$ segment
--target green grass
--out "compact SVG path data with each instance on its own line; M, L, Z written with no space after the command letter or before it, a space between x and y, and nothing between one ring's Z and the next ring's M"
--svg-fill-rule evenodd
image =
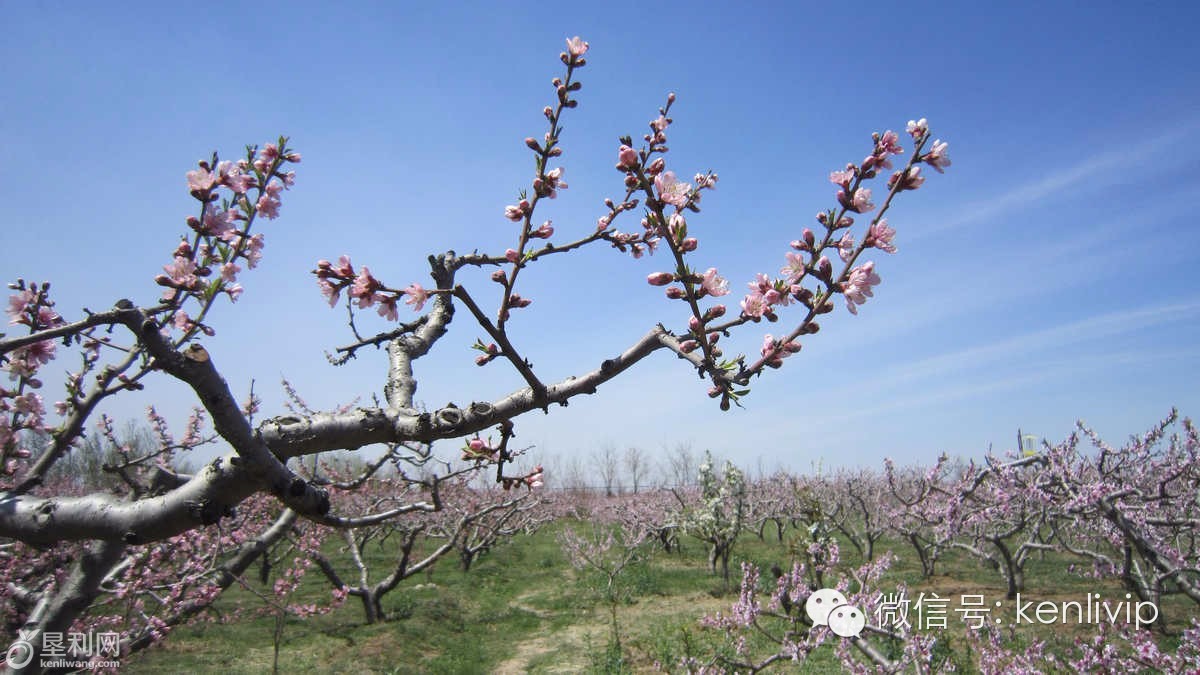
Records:
M626 570L619 581L625 593L618 609L622 649L616 650L610 639L608 606L596 589L596 576L570 568L556 541L557 525L496 548L463 574L452 557L444 558L432 572L409 579L384 599L387 622L366 625L360 601L352 596L335 612L305 620L286 620L278 661L285 672L466 673L645 672L658 663L672 665L689 652L707 654L722 636L700 628L697 619L705 613L728 610L736 595L737 577L728 586L708 571L702 544L685 538L682 553L658 553ZM205 621L176 629L165 642L131 658L122 668L123 673L269 673L273 664L275 617L251 615L260 604L245 590L234 586L218 600L216 609L224 621ZM877 551L894 550L900 557L884 581L909 583L911 596L930 590L955 601L963 593L983 594L988 601L1003 600L1005 588L999 573L954 550L944 554L936 576L923 580L914 555L900 542L882 542ZM1027 598L1076 600L1096 591L1111 599L1125 596L1117 586L1069 575L1064 557L1048 554L1027 564ZM732 571L745 559L767 570L772 564L790 567L786 546L747 534L735 545ZM1068 650L1073 640L1095 627L1021 626L1018 640L1047 639L1055 650ZM308 575L293 601L328 603L330 587L315 568ZM948 633L942 647L967 672L973 672L970 653ZM838 672L831 648L813 654L805 666L813 672ZM381 577L393 552L373 545L365 553ZM1193 609L1172 601L1164 610L1178 628ZM841 547L847 564L858 562L851 546ZM251 609L235 621L231 614L240 603ZM961 624L951 608L947 625ZM332 555L338 549L335 540L327 552Z

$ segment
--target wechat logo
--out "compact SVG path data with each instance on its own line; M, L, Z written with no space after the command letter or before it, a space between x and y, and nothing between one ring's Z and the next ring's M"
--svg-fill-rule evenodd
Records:
M846 597L835 589L824 588L816 591L808 598L805 606L806 612L815 625L827 625L837 635L844 638L858 637L866 625L866 618L862 610L849 604Z

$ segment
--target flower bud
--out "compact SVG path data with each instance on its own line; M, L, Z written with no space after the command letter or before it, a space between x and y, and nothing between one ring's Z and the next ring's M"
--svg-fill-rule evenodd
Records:
M686 238L681 242L680 247L683 252L691 252L696 250L698 246L698 239L690 237Z
M670 299L680 299L684 297L684 293L683 289L677 286L673 286L666 289L665 294Z
M498 269L492 273L491 278L495 282L503 284L507 281L507 277L505 271L502 269Z
M822 255L818 262L817 270L821 276L827 279L832 275L832 265L828 258Z
M675 280L675 275L667 272L658 272L648 275L647 280L650 285L655 286L664 286L671 283Z
M652 176L655 176L661 173L665 168L665 161L663 158L659 157L652 162L646 169L646 173Z
M638 153L632 148L627 145L622 145L619 150L619 167L630 168L637 166L638 162Z
M524 141L527 146L532 150L537 151L541 151L541 147L538 141L532 137L527 137Z

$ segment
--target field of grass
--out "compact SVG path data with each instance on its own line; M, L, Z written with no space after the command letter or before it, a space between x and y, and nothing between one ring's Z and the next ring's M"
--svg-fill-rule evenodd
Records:
M702 544L684 537L681 553L656 553L625 571L620 580L623 593L619 606L620 648L612 640L608 604L598 591L599 578L570 567L555 538L559 523L500 546L463 573L449 556L428 573L408 580L383 600L389 620L369 626L358 599L351 597L336 611L306 620L288 619L282 627L277 666L284 672L459 673L515 673L642 672L675 665L686 653L707 654L722 636L699 626L698 617L728 609L737 596L737 577L728 585L708 571ZM275 661L276 618L269 615L201 622L177 629L160 645L134 656L122 668L123 673L270 673ZM962 594L981 594L990 602L1004 599L1005 587L998 573L952 551L944 556L937 576L923 580L912 552L893 541L876 550L894 550L900 558L885 579L885 587L904 581L911 597L924 590L952 600L953 609ZM1075 602L1096 591L1113 600L1125 597L1121 588L1066 573L1066 559L1051 553L1028 563L1026 598ZM744 559L765 568L790 565L787 545L746 533L734 548L734 570ZM1066 653L1076 637L1094 633L1095 626L1053 625L1013 628L1018 641L1047 640L1056 652ZM964 672L976 672L969 650L953 636L963 625L951 608L939 655L956 663ZM293 600L328 604L330 587L314 568ZM218 614L230 612L239 602L250 608L258 603L249 591L234 586L217 603ZM840 670L830 648L810 656L805 672L836 672ZM1175 628L1185 623L1187 607L1168 605L1163 611ZM373 546L369 552L381 573L392 551ZM991 615L1011 623L1011 606ZM848 545L841 548L850 565L858 562Z

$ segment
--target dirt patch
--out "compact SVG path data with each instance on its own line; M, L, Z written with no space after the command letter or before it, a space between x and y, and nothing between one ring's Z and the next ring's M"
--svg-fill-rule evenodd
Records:
M550 654L557 654L558 658L553 665L539 667L537 672L546 673L576 673L587 669L587 646L589 642L594 644L597 638L595 627L577 624L555 631L551 634L518 643L515 647L516 652L512 657L497 665L492 672L498 675L518 675L530 672L530 664L541 657Z

